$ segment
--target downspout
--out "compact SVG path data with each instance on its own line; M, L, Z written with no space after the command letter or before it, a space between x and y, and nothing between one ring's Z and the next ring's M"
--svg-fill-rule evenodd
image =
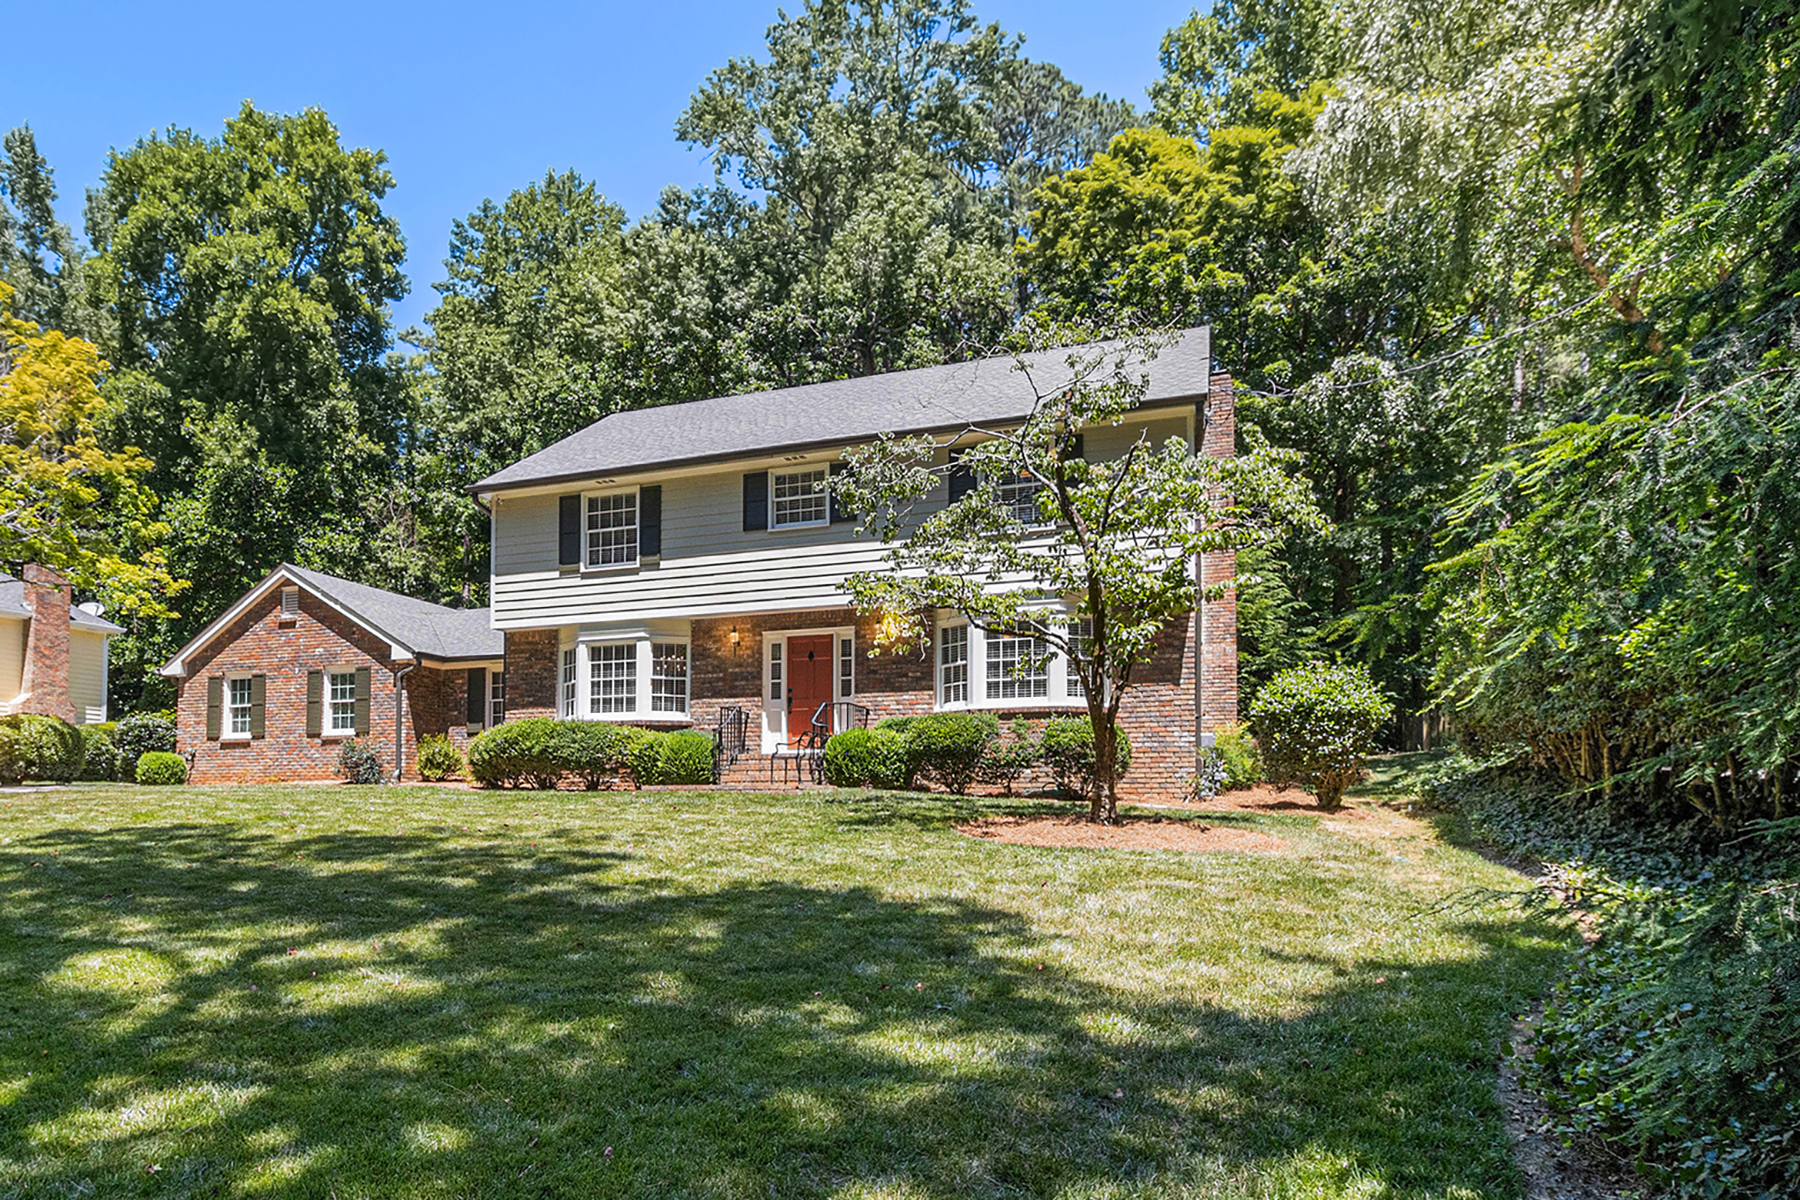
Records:
M417 668L418 664L416 660L403 667L393 671L396 707L394 732L395 742L395 770L393 782L397 784L402 780L404 768L404 720L405 694L402 682L405 676Z
M1196 717L1195 765L1198 769L1200 752L1208 746L1206 730L1205 665L1206 661L1205 588L1205 553L1201 551L1195 555L1196 601L1195 617L1196 629L1196 664L1195 683ZM1210 409L1210 377L1207 399L1196 405L1196 432L1194 450L1196 457L1203 456ZM1196 515L1197 526L1204 521L1204 515ZM1204 533L1203 527L1196 532Z

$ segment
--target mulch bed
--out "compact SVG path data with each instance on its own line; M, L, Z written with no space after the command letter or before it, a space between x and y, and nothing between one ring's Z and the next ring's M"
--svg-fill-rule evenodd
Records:
M1197 852L1281 853L1288 847L1283 839L1255 831L1207 826L1193 821L1158 819L1135 819L1118 826L1099 826L1077 816L1042 815L986 818L958 825L958 831L972 837L1023 845L1067 848L1157 850Z

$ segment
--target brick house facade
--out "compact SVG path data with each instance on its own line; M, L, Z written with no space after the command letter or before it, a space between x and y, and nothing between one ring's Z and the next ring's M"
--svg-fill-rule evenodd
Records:
M177 751L189 760L189 782L210 784L341 779L337 755L352 736L376 749L388 774L393 771L397 746L405 778L417 778L417 745L422 736L441 733L464 745L471 731L470 685L480 709L476 732L488 721L488 670L500 668L499 637L486 630L447 648L465 653L435 658L428 654L447 647L415 645L405 616L431 618L428 609L455 616L457 625L486 628L486 610L458 612L286 566L272 573L164 669L177 677ZM249 705L233 707L233 681ZM333 676L344 696L334 707Z

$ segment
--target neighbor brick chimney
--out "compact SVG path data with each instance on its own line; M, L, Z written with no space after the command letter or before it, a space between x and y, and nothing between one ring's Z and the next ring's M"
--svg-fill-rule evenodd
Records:
M73 723L76 717L69 691L70 657L70 588L66 580L53 568L30 562L23 567L25 606L32 612L25 651L21 691L28 695L20 711L51 716Z
M1234 590L1218 600L1205 602L1196 617L1200 658L1196 675L1197 692L1196 705L1201 745L1205 735L1236 724L1238 716L1237 596ZM1211 377L1200 453L1217 458L1229 458L1235 456L1235 385L1231 374L1215 372ZM1236 577L1236 552L1228 549L1204 553L1200 569L1208 587Z

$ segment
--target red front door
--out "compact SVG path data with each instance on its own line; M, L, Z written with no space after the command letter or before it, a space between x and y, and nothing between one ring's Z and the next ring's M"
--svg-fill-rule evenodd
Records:
M833 701L833 635L791 636L787 641L788 696L788 738L791 746L810 729L812 719L820 706Z

